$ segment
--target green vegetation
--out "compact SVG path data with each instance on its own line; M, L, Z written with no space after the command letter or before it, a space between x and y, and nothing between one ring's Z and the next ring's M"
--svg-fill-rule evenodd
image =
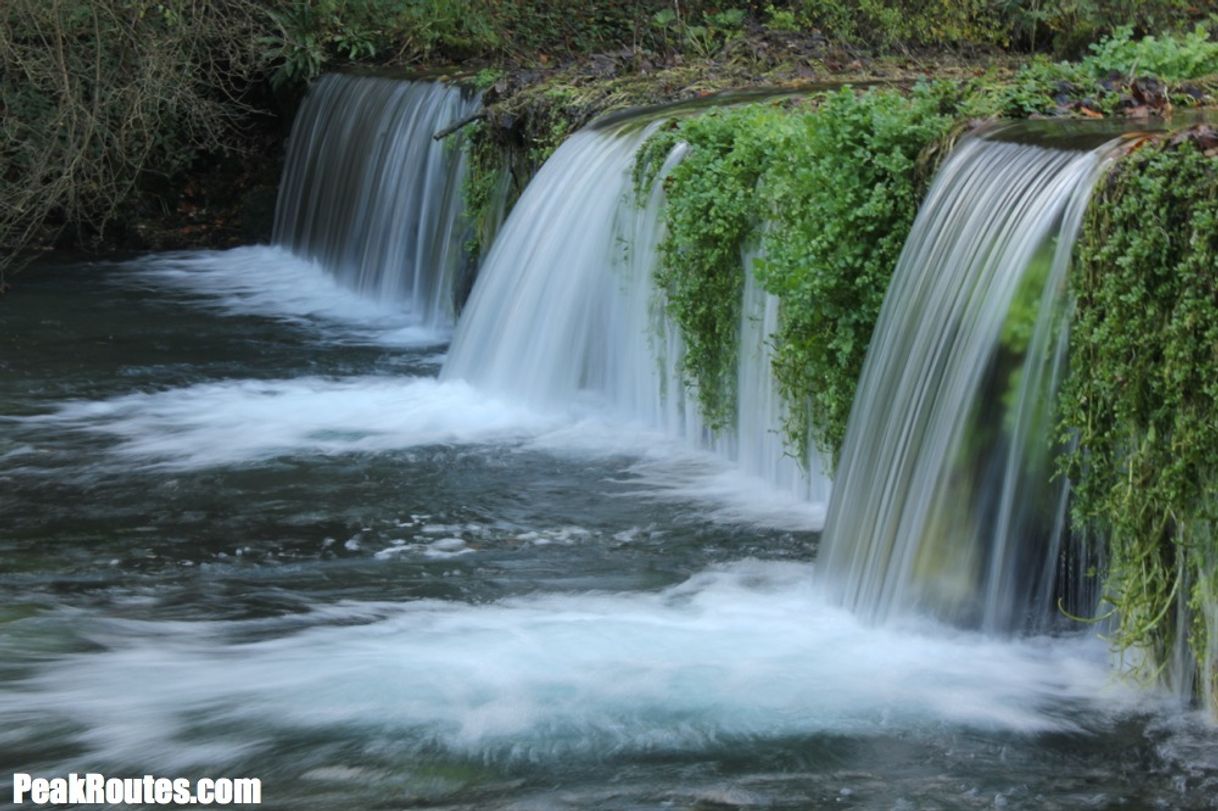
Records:
M803 119L778 147L779 161L763 183L772 196L775 227L768 233L758 275L766 289L782 299L780 330L775 337L774 372L790 408L786 431L803 459L809 442L814 442L825 458L836 461L869 340L890 278L944 143L954 129L956 96L950 86L921 84L908 94L875 90L860 95L844 90L829 97L815 115Z
M1005 34L989 0L861 0L856 3L843 3L832 0L796 0L783 10L771 6L771 18L777 17L784 28L816 28L834 40L881 48L900 46L951 46L965 44L998 44Z
M1018 117L1073 109L1086 114L1114 114L1125 104L1127 112L1138 112L1130 108L1141 107L1144 113L1160 112L1169 102L1177 106L1196 106L1218 88L1218 42L1211 39L1207 28L1199 25L1190 32L1177 35L1135 37L1129 25L1119 28L1111 36L1091 45L1088 54L1078 62L1054 62L1039 55L1007 81L995 88L991 97L992 108L981 112Z
M746 240L763 224L763 202L756 189L767 164L773 160L777 131L787 124L787 117L770 106L750 106L733 110L715 111L684 121L653 136L642 149L634 173L637 193L650 185L669 152L678 141L690 144L689 152L667 177L665 214L667 233L660 247L660 264L655 276L658 287L664 291L664 305L682 333L685 350L682 366L688 383L696 389L704 419L714 428L721 428L734 418L738 335L743 284L742 255Z
M1081 67L1099 79L1113 72L1123 76L1150 75L1167 82L1179 82L1218 74L1218 42L1211 40L1206 26L1199 25L1190 32L1175 36L1156 37L1151 34L1135 40L1131 27L1124 26L1105 39L1090 46L1090 52L1081 62Z
M814 33L838 45L884 50L935 47L1011 47L1032 51L1050 49L1061 55L1080 56L1088 45L1124 25L1140 33L1165 32L1201 20L1200 4L1184 0L929 0L778 0L772 3L742 1L713 3L706 0L613 0L580 6L553 0L263 0L275 28L266 40L278 65L277 81L307 80L331 64L371 59L398 63L453 62L473 58L526 62L628 47L700 58L712 58L753 23L777 32Z
M1177 31L1203 19L1205 12L1203 5L1192 0L1004 0L993 6L998 12L997 23L1012 44L1021 45L1032 51L1049 48L1060 55L1075 57L1082 55L1089 45L1126 27L1140 34L1147 34Z
M1064 440L1077 439L1076 449L1063 460L1063 470L1075 480L1073 518L1076 531L1107 540L1108 557L1106 598L1118 617L1114 646L1141 655L1134 664L1145 677L1157 677L1170 665L1176 645L1186 641L1201 665L1209 691L1218 683L1214 650L1218 627L1206 624L1206 604L1213 624L1218 588L1218 281L1218 137L1203 129L1196 138L1175 137L1166 143L1147 146L1122 162L1098 191L1088 213L1073 282L1078 307L1071 340L1071 369L1060 406ZM1191 618L1184 628L1177 621L1182 616Z
M697 390L705 417L716 426L729 421L734 413L736 352L743 273L740 252L752 241L763 248L756 272L765 289L781 298L781 325L775 340L774 371L788 405L787 435L797 457L804 458L811 442L832 459L840 446L866 348L888 281L917 210L937 149L952 130L955 97L945 85L919 85L910 93L878 89L859 94L848 88L821 98L815 108L757 105L685 119L652 137L640 153L635 177L638 188L650 183L668 151L677 141L689 144L689 153L667 178L666 232L658 277L668 311L681 330L686 345L685 370L689 384Z
M1111 35L1132 42L1135 36L1182 31L1205 20L1200 4L1187 0L861 0L845 3L834 0L781 0L771 3L742 0L717 3L704 0L615 0L579 6L556 0L260 0L273 24L263 39L277 84L300 82L344 63L372 61L402 65L459 63L474 59L503 64L545 65L568 58L626 48L638 53L704 59L721 58L728 46L752 32L810 36L821 47L868 48L872 53L903 52L912 48L1009 49L1024 52L1048 51L1073 58L1084 56L1089 45ZM1158 41L1162 59L1173 61L1171 39ZM1157 62L1142 61L1142 71L1155 74Z
M876 48L1009 46L1032 51L1049 49L1063 56L1079 57L1089 44L1115 32L1114 26L1125 25L1140 33L1171 31L1202 19L1202 4L1187 0L975 0L859 0L847 3L830 0L782 0L764 6L765 20L773 29L791 31L817 29L833 41Z
M679 3L663 8L651 17L653 32L659 39L658 43L663 49L684 51L702 58L712 58L722 50L727 43L739 37L745 17L745 10L737 8L708 12L697 22L681 16Z
M466 215L472 229L470 240L465 248L470 257L481 257L492 241L508 209L523 189L523 183L516 180L517 175L510 164L510 156L501 151L495 143L485 136L486 124L479 121L468 128L461 147L467 152L467 170L462 191Z
M676 122L653 137L639 153L635 186L648 185L674 143L689 143L689 154L667 179L667 230L658 277L668 310L686 339L684 370L710 425L729 423L734 413L736 350L741 284L740 253L751 242L763 248L756 272L765 289L781 298L781 325L775 341L774 371L788 406L786 432L793 454L802 459L813 443L825 458L835 459L843 438L858 376L885 289L939 155L966 118L1051 111L1070 114L1079 103L1061 97L1092 86L1109 113L1121 104L1160 112L1169 102L1163 81L1142 77L1131 87L1135 65L1147 64L1167 81L1214 80L1218 46L1201 27L1183 36L1134 38L1128 26L1093 47L1090 55L1078 64L1036 60L1006 80L992 75L955 84L918 85L909 93L890 90L859 93L846 89L815 100L815 109L770 104L716 112ZM1006 338L1014 345L1021 342L1016 318ZM1129 75L1104 87L1096 83L1115 72ZM1099 115L1088 105L1081 114Z
M398 64L454 64L472 59L491 60L499 64L524 63L546 64L557 59L624 47L682 51L705 57L713 55L742 26L746 4L722 10L702 1L672 3L665 0L615 0L579 5L559 0L289 0L281 2L264 1L275 29L262 40L269 48L268 56L277 65L274 80L278 85L306 81L324 70L345 63L371 61Z
M271 80L277 85L306 81L317 75L330 63L394 58L398 62L415 62L427 59L437 52L453 55L466 51L478 51L493 48L496 43L496 29L475 0L422 0L415 2L396 0L299 0L266 9L275 26L275 31L261 40L268 48L267 58L278 66Z

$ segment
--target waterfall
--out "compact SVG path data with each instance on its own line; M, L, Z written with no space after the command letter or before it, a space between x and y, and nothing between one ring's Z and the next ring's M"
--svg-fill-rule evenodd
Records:
M684 153L683 146L675 149L644 200L636 200L630 176L637 150L660 122L645 126L628 123L615 129L584 130L570 137L543 166L514 207L485 260L453 340L441 377L464 379L481 388L546 409L592 400L619 416L719 454L746 472L801 500L824 505L829 485L816 458L803 465L786 455L780 433L782 405L769 370L769 336L776 327L777 301L765 295L752 279L751 262L746 256L741 271L747 273L739 369L741 394L736 429L715 433L706 425L680 371L683 349L678 329L666 315L654 278L663 227L663 179Z
M789 453L782 428L786 406L772 371L773 337L779 327L780 298L764 291L753 271L753 263L757 257L753 252L747 252L744 258L745 274L740 339L736 436L739 440L734 455L743 470L766 480L779 489L792 493L814 504L828 505L830 497L830 481L823 462L812 448L803 465Z
M1091 188L1113 142L1066 148L1008 142L993 136L970 138L957 149L937 176L902 252L874 332L849 421L823 541L820 575L845 605L876 622L907 610L925 611L946 620L996 631L1033 627L1050 617L1059 550L1066 528L1067 483L1053 477L1053 401L1064 366L1070 311L1065 276Z
M319 78L311 88L294 122L276 209L274 242L305 258L318 262L345 284L361 293L407 307L421 324L444 327L452 324L456 307L454 296L465 261L462 186L466 166L458 134L437 142L432 135L477 109L479 101L456 86L432 82L413 82L374 77L331 74Z

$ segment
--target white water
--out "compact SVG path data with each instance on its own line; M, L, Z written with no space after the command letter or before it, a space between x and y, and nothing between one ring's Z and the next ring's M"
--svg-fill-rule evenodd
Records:
M347 377L306 376L281 379L238 379L214 381L153 392L138 392L100 400L55 402L47 414L4 421L24 427L32 439L71 430L111 440L106 454L92 459L89 476L113 470L142 469L180 471L265 464L281 458L320 455L395 453L428 446L498 446L591 460L621 459L621 482L606 483L607 492L636 500L700 504L704 519L804 530L822 516L814 505L790 499L710 453L690 447L647 426L606 417L597 409L544 410L482 391L465 382L396 375L367 375ZM31 473L40 463L40 455L17 448L14 461ZM54 465L47 470L54 475L64 475Z
M777 296L765 292L753 272L754 255L747 253L744 258L745 278L740 333L735 457L743 469L761 477L781 491L793 493L820 507L822 515L830 500L831 484L822 461L813 448L804 466L788 451L781 426L786 413L786 407L771 369L774 352L772 338L778 330L780 301Z
M556 452L641 455L630 474L644 486L637 496L694 500L709 506L713 518L796 528L822 526L829 485L815 458L808 473L786 453L780 429L783 407L770 371L770 336L777 328L778 299L763 292L751 273L752 254L742 258L746 281L740 329L738 419L735 429L712 435L698 412L695 396L681 383L681 336L664 314L652 280L663 230L663 186L657 181L644 205L635 204L628 179L635 152L650 130L620 134L581 132L563 146L526 191L490 255L452 348L441 386L425 380L373 378L225 381L92 403L62 403L44 421L119 438L117 455L169 468L240 464L296 453L374 452L435 443L525 442ZM337 281L318 261L302 259L280 248L253 247L222 251L155 255L136 263L137 273L124 278L187 293L191 303L229 315L259 315L308 324L334 340L410 345L442 341L444 330L422 325L396 301L369 297ZM731 466L682 448L681 443L730 461ZM352 91L341 84L330 90L336 100ZM675 151L662 177L683 155Z
M411 82L368 76L326 75L315 81L296 116L276 209L274 241L302 257L317 261L347 286L373 298L410 309L419 324L450 327L457 311L455 297L465 265L462 184L466 169L459 133L437 143L431 136L477 109L479 101L457 86L433 82Z
M769 368L768 337L776 327L777 305L749 278L743 309L739 376L741 393L735 429L717 435L707 427L698 410L696 397L684 384L680 370L683 349L678 331L666 316L654 282L658 245L663 237L663 178L683 155L681 147L673 152L646 200L637 203L630 186L635 153L655 126L614 131L584 131L567 140L542 168L514 207L485 261L450 348L441 379L467 381L481 389L549 410L583 401L597 404L610 413L714 452L793 501L813 505L812 527L820 527L829 486L817 459L809 460L808 473L785 454L779 431L782 413Z
M189 251L148 255L128 265L130 270L117 277L119 283L176 291L184 295L191 305L229 316L263 316L316 329L334 341L384 344L402 346L440 344L448 338L446 330L422 325L398 304L370 298L346 287L316 262L297 257L282 247L249 246L220 251Z
M1066 484L1052 479L1052 405L1064 360L1069 318L1065 281L1071 250L1092 185L1109 145L1089 152L973 139L960 145L939 174L919 214L896 269L869 348L844 443L822 553L824 580L843 604L874 621L915 609L994 631L1031 626L1050 618L1058 550L1065 531ZM1003 350L1003 331L1020 296L1036 316L1026 351Z
M24 725L63 715L76 725L75 738L88 752L151 769L242 762L258 752L260 741L240 732L251 724L271 748L276 736L347 728L367 744L421 753L435 747L480 758L541 760L631 752L700 750L758 736L902 734L948 727L1028 733L1089 728L1141 699L1107 681L1104 647L1077 639L1001 641L931 625L873 629L822 599L806 565L744 561L697 574L685 583L653 593L541 594L479 605L423 600L403 604L342 602L302 617L236 622L94 621L84 631L101 651L60 658L0 696L0 714L11 720L7 736L21 736Z
M135 393L101 401L82 401L60 404L53 414L27 419L27 424L57 425L117 438L113 452L128 464L135 462L170 469L191 469L257 462L284 455L382 452L427 445L519 440L563 423L524 408L492 399L461 383L439 383L435 379L392 376L361 376L344 378L301 377L275 380L224 380L151 393Z

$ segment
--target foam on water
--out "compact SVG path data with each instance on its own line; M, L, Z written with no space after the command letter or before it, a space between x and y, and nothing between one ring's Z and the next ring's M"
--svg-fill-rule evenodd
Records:
M710 519L798 530L816 529L823 518L821 508L745 473L717 455L688 445L651 427L605 417L603 407L591 400L553 411L486 394L463 381L397 376L370 375L336 378L312 376L272 380L223 380L152 392L138 392L104 400L56 402L48 414L10 420L32 431L31 438L67 430L116 440L108 458L91 459L91 465L177 470L256 464L279 457L315 454L384 453L431 445L503 445L581 459L620 459L624 483L609 488L623 497L698 503L708 509Z
M77 401L60 404L54 413L24 420L32 426L54 425L118 438L114 452L125 465L137 460L153 467L185 469L242 464L290 454L381 452L425 445L518 440L555 425L554 419L487 397L461 382L440 382L432 378L361 376L344 378L301 377L277 380L226 380L150 393L136 393L100 401Z
M418 317L408 309L408 303L378 300L362 295L339 282L317 262L297 257L284 248L258 245L224 250L189 251L154 254L127 264L124 274L114 274L120 283L133 283L186 294L191 304L225 315L262 316L318 328L330 339L406 346L438 344L448 339L447 331L419 325Z
M1071 731L1099 724L1136 699L1109 682L1103 646L1080 638L1003 641L935 626L869 627L821 598L806 564L743 561L697 574L685 583L652 593L585 593L537 595L481 605L426 600L403 604L347 603L316 609L311 617L235 622L146 622L111 620L88 624L84 633L104 650L56 659L0 697L0 714L17 736L36 733L37 725L69 713L84 747L147 767L241 759L249 751L223 751L222 740L235 732L247 750L261 745L239 730L252 725L262 737L325 730L389 739L405 756L437 747L462 756L532 760L629 752L698 750L747 739L826 734L899 734L948 726L1015 733Z
M701 517L720 522L756 524L774 528L802 531L817 530L823 526L826 508L823 502L810 502L787 490L777 489L772 482L743 472L735 467L725 466L718 456L685 454L679 462L672 457L654 453L629 466L635 484L643 486L630 494L637 498L673 501L691 501L699 503L704 511Z

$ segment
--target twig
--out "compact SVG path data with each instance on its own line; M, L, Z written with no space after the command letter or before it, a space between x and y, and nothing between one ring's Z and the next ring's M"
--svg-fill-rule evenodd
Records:
M476 121L480 120L485 118L485 111L480 110L465 117L437 132L433 136L434 141L439 141L451 135Z

